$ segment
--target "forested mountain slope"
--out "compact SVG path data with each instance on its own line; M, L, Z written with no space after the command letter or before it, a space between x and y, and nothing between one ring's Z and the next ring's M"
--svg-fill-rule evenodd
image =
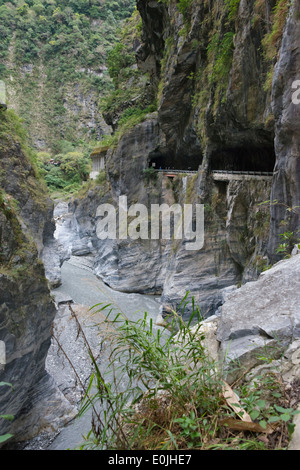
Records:
M112 47L117 37L117 32L121 22L132 13L136 2L132 0L108 1L96 0L64 1L50 0L30 0L26 1L12 0L11 2L0 1L0 79L6 82L9 105L24 119L27 128L30 132L32 143L37 149L58 153L69 151L84 141L98 139L109 130L101 115L100 98L112 87L105 63L108 50Z

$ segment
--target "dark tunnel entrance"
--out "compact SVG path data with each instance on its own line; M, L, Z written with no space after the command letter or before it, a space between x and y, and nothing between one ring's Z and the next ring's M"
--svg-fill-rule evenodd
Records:
M198 171L200 165L201 165L203 157L199 154L195 155L181 155L167 154L163 154L159 152L155 152L150 155L149 166L158 170L171 170L194 171Z
M235 171L245 172L249 171L254 172L273 172L276 158L274 148L273 146L261 147L248 145L247 147L221 149L216 151L211 155L210 162L211 170L214 171L220 170L227 171Z

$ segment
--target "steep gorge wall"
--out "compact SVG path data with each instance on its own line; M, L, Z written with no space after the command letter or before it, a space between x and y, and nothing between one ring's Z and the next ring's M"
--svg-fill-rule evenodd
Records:
M106 282L114 288L126 291L161 293L163 302L176 307L188 289L192 293L205 316L213 313L222 302L224 288L255 279L273 257L279 242L278 233L286 212L270 216L269 206L259 204L269 200L272 194L285 194L283 202L297 204L299 186L293 171L299 160L299 145L296 122L293 118L298 111L292 107L290 85L295 78L296 68L288 65L293 58L298 57L296 25L299 21L299 6L293 1L285 22L287 10L281 12L282 29L276 32L275 55L272 60L264 53L265 42L272 30L271 19L276 1L261 2L241 0L235 10L228 10L224 2L190 2L190 7L180 14L176 2L136 1L142 20L142 40L136 51L138 67L149 74L151 82L157 86L158 110L121 137L117 147L108 151L106 168L107 178L106 188L97 187L90 191L88 198L74 200L69 207L75 217L78 237L93 242L85 251L95 253L95 272ZM149 206L155 203L202 203L205 207L205 244L202 250L189 253L181 241L100 241L96 235L96 209L100 203L109 201L117 206L120 194L128 196L128 205L138 202ZM284 188L276 173L273 180L263 181L257 178L217 183L211 176L212 170L258 171L272 172L275 166L283 166ZM143 177L150 164L154 161L183 169L183 174L171 181L162 176L149 182ZM196 163L199 170L197 175L185 177L184 172ZM282 131L282 118L288 108L290 112L286 127ZM268 80L276 63L273 85ZM278 89L279 83L286 100L280 100ZM290 148L291 160L285 151L286 147ZM295 216L291 223L296 227L297 223Z
M300 53L299 49L300 37L300 5L296 2L292 2L281 47L279 59L275 68L272 95L272 108L275 118L275 143L276 161L271 198L281 203L272 205L271 210L271 227L269 245L270 257L274 259L273 253L283 226L299 236L300 212L299 208L300 204L300 105L293 101L292 97L295 90L292 84L300 79ZM291 212L285 208L299 207Z
M254 278L265 265L266 246L269 224L269 208L257 205L268 198L271 190L271 180L245 179L241 181L216 182L210 180L210 196L202 197L200 193L201 174L190 175L182 173L172 180L161 174L155 179L148 181L143 176L143 170L147 170L149 151L153 150L159 139L157 115L153 114L145 121L122 138L117 149L107 159L107 171L110 179L104 195L103 187L97 186L90 190L86 199L75 198L69 205L69 209L74 216L72 226L74 241L74 254L78 253L77 248L86 245L82 254L92 253L95 257L95 273L113 288L126 292L136 292L154 294L163 294L163 302L175 307L182 299L188 289L194 295L203 313L210 314L218 307L222 298L221 289ZM99 240L96 232L98 219L96 210L100 204L108 203L118 208L120 195L127 195L128 208L135 203L144 204L151 211L152 204L192 204L196 202L205 204L205 243L203 249L196 251L186 251L185 240L133 240L129 237L125 240Z
M262 42L267 32L267 10L269 13L276 2L265 2L267 7L258 13L256 9L257 1L240 1L239 6L234 12L229 10L226 2L191 2L184 15L179 13L176 2L136 2L144 23L144 42L141 46L144 61L149 62L152 55L152 60L161 63L156 79L160 81L159 104L159 119L162 131L166 139L165 147L174 154L183 154L186 158L197 153L199 166L204 160L207 165L214 166L219 153L223 154L226 160L233 159L236 151L239 162L246 159L251 151L262 154L264 149L273 147L274 129L270 112L270 92L263 89L270 64L265 58ZM146 24L156 15L162 18L159 27L150 34ZM163 42L162 49L159 41Z
M8 386L1 387L0 400L0 414L12 414L14 418L12 422L1 419L1 435L7 432L13 435L14 440L26 440L46 429L56 430L75 415L72 408L59 391L53 380L45 371L45 361L51 341L51 328L56 312L56 307L50 294L49 285L42 260L43 252L48 243L53 241L53 204L38 181L34 167L27 154L19 133L19 120L9 111L1 111L0 116L0 180L1 184L0 197L0 340L5 346L5 361L0 366L0 382L10 383L12 387Z

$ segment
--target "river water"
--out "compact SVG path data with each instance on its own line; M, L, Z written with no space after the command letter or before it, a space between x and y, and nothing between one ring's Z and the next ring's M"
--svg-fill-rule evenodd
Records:
M130 319L135 321L144 317L144 313L147 312L147 318L152 320L155 325L160 307L159 299L151 296L136 294L121 293L110 288L95 276L89 266L88 259L81 257L71 257L71 259L62 266L62 285L53 291L56 298L63 299L72 299L74 303L74 307L78 305L90 307L102 302L107 303L114 303L116 309L120 310ZM64 428L47 449L48 450L60 450L73 449L83 443L83 435L87 434L91 427L91 414L87 413L80 419L77 418ZM53 373L59 375L60 361L56 358L54 353L51 358L50 371L52 366ZM101 365L105 370L105 358ZM61 370L61 375L65 374L65 370ZM80 354L78 354L78 361L81 360ZM94 334L89 331L89 335Z

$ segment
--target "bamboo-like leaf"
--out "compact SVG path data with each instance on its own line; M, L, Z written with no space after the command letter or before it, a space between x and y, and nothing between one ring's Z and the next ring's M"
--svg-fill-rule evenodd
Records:
M1 436L0 437L0 443L2 443L13 437L14 436L10 434L6 434Z
M0 382L0 386L8 386L12 388L13 388L13 385L7 382Z
M0 418L5 419L11 421L15 420L14 419L14 415L7 414L5 415L0 415Z

